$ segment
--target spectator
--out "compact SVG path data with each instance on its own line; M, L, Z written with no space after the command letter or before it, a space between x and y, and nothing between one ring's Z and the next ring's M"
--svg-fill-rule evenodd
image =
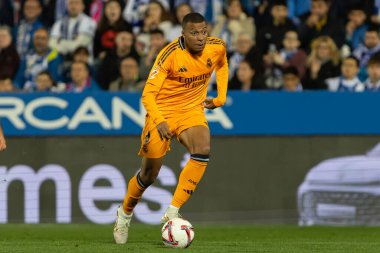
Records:
M90 67L92 64L92 60L90 54L90 53L86 47L79 47L74 51L73 56L73 61L78 61L83 62L89 65Z
M143 77L148 76L151 69L159 52L167 45L163 31L156 29L157 30L152 30L150 33L150 47L149 51L147 55L141 58L140 63L140 76Z
M265 54L269 53L269 50L272 53L280 50L285 33L290 30L295 30L296 28L291 20L287 17L288 13L286 4L286 0L276 0L272 5L271 12L272 20L260 29L257 41L258 46L262 53Z
M67 84L66 89L67 92L72 92L76 93L87 92L99 91L100 89L96 81L91 78L89 68L87 64L82 62L72 62L70 74L71 80L72 81Z
M338 18L342 20L347 18L349 12L352 8L356 8L358 5L365 12L367 17L369 17L375 12L374 7L375 9L374 2L375 2L379 1L377 0L335 0L331 2L330 13L330 15Z
M341 76L339 77L330 78L326 79L326 83L329 91L340 91L359 92L363 91L365 88L364 84L360 81L358 77L359 69L359 60L353 56L349 56L344 59L343 60L341 68Z
M305 75L302 81L303 87L306 89L326 89L325 81L327 78L339 76L340 72L339 67L339 58L340 60L339 52L334 41L330 37L326 36L321 36L313 41L311 45L311 52L309 57L308 57L306 70Z
M217 0L174 0L175 4L176 7L183 3L187 3L191 6L194 11L199 13L203 16L205 17L206 21L210 24L214 24L219 16L222 14L223 10L223 1Z
M142 27L140 31L142 33L149 34L150 30L158 29L162 30L165 34L169 32L172 27L172 23L170 19L170 13L166 11L162 4L158 1L157 0L153 0L149 2L145 17L144 18Z
M247 60L243 60L240 64L237 71L235 76L231 79L229 87L229 89L234 90L238 90L247 91L257 89L266 89L263 78L261 76L257 75L253 65Z
M226 15L222 15L218 17L216 22L212 30L211 35L223 39L226 43L228 52L235 50L237 41L239 34L243 31L248 34L255 40L255 29L254 22L252 17L248 17L243 11L242 6L240 0L229 0L226 11Z
M176 39L178 39L178 37L182 35L182 21L185 15L186 15L189 13L193 12L193 10L190 5L186 3L181 3L183 4L178 5L175 10L175 18L174 25L166 35L165 33L166 39L166 40L170 42Z
M366 23L367 16L361 5L360 5L353 7L349 12L348 17L348 21L346 25L346 41L352 50L355 50L358 46L364 42L364 40L365 34L368 28L368 26Z
M50 47L57 50L61 54L66 56L71 54L80 46L84 46L89 48L90 52L92 52L92 43L96 26L95 22L88 16L83 13L84 7L83 0L67 0L68 6L68 15L63 18L55 23L52 29L51 33L51 37L49 43Z
M282 90L287 91L298 92L303 90L302 84L301 84L300 80L300 76L297 68L293 66L291 66L284 69L283 72L282 80L283 80Z
M229 80L235 75L239 65L241 61L245 59L249 61L254 67L256 74L263 74L263 66L262 57L252 38L248 33L243 32L239 34L239 36L236 45L236 50L228 54L227 54L229 66Z
M264 56L264 60L267 70L266 72L269 77L269 82L267 76L267 80L269 83L282 82L282 69L292 66L297 68L298 75L301 77L304 75L307 56L304 50L299 48L301 42L299 41L297 32L291 30L286 33L283 42L283 48L279 52L275 51ZM273 86L278 86L274 84Z
M8 27L13 27L14 23L14 14L13 1L11 0L0 0L0 26L3 25L10 26Z
M11 33L9 27L5 26L0 26L0 76L5 76L9 77L13 79L18 69L20 60L17 51L15 47L12 43L12 38Z
M107 90L110 83L116 79L119 75L118 70L122 59L129 56L134 57L139 62L139 56L133 44L134 37L132 33L125 31L118 33L116 37L116 48L108 52L105 57L100 63L99 67L97 71L97 80L101 86L102 89Z
M36 77L36 91L41 92L61 92L65 91L65 84L63 83L56 83L51 75L48 71L41 71Z
M310 43L316 38L322 36L322 35L331 37L339 48L343 45L345 38L345 30L343 22L340 20L328 15L331 3L331 0L312 0L310 13L308 13L301 17L302 23L300 27L300 36L302 43L302 47L308 51L310 47Z
M35 31L33 38L34 49L22 58L14 83L19 89L23 89L31 91L36 89L36 83L35 83L37 74L43 71L47 70L52 76L54 80L61 80L62 76L62 59L56 50L50 49L48 45L49 37L48 31L44 28L40 28Z
M0 93L9 92L15 91L15 87L13 86L11 78L5 75L1 76L0 77Z
M272 19L270 13L273 4L277 0L254 0L252 4L256 7L253 14L255 18L256 23L256 27L263 27L266 23L271 22ZM297 26L300 22L299 17L310 11L311 0L286 0L288 11L288 16ZM245 1L251 1L247 0Z
M138 63L135 58L131 57L127 57L122 60L120 66L120 77L116 80L111 83L109 87L109 91L140 91L144 88L145 82L141 81L139 77L139 67Z
M368 62L367 67L368 77L366 81L365 82L365 86L366 90L373 91L380 91L380 57L378 56L374 56L373 58L372 56Z
M99 23L95 34L94 47L94 56L97 58L104 59L106 51L115 48L115 39L118 32L123 31L127 31L132 32L132 26L122 18L121 13L121 6L118 0L111 0L105 3L104 13L103 13Z
M133 32L137 33L140 26L145 16L146 12L148 8L148 4L151 0L127 0L126 3L125 10L124 8L123 15L124 19L130 23L133 27L134 28ZM169 11L170 7L169 2L169 0L159 0L160 4L164 7L165 11Z
M366 67L369 59L374 55L380 52L380 35L378 30L377 27L373 26L368 28L369 29L365 32L364 43L364 44L359 45L359 46L353 53L354 56L359 59L360 63L360 72L359 77L361 80L365 80L367 78Z
M14 36L17 49L20 56L25 55L28 51L32 49L33 45L33 35L35 31L43 26L42 22L39 19L42 11L42 7L39 0L26 0L23 6L23 10L24 18L20 21L18 25L15 29L15 36Z

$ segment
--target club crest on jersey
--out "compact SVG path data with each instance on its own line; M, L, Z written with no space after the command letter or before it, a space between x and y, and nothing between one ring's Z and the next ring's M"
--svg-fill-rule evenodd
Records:
M183 72L187 72L187 68L184 66L183 66L177 71L181 73Z
M149 78L150 79L154 79L156 75L157 75L159 71L158 67L155 67L151 72Z
M210 58L208 58L207 61L207 67L210 68L212 67L212 62Z

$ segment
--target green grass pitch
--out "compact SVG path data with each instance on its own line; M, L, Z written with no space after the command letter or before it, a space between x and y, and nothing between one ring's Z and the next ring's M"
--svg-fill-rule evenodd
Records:
M313 227L301 228L294 226L260 226L238 225L195 225L195 239L190 247L184 250L176 250L167 248L162 245L160 235L161 226L152 226L131 224L129 242L125 245L114 245L112 231L112 225L107 226L101 225L10 225L0 225L0 252L66 252L151 252L208 252L283 252L295 253L300 252L304 253L313 252L353 252L357 253L380 252L380 227Z

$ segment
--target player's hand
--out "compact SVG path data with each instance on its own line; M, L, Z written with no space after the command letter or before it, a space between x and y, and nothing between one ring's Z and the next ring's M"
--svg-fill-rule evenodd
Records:
M6 149L6 142L4 136L3 137L0 133L0 151L2 151Z
M205 99L203 103L205 108L210 109L215 109L216 107L213 102L213 98L211 97L209 97Z
M170 130L169 126L166 121L162 121L164 122L159 123L156 127L160 136L161 140L169 140L171 139L173 135Z

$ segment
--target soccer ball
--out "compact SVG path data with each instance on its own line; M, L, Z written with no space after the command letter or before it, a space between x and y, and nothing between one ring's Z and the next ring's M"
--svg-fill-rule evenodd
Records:
M190 223L190 222L181 218L173 218L166 222L162 228L161 233L162 231L162 238L164 245L169 247L176 248L186 248L190 246L195 236L193 227Z

